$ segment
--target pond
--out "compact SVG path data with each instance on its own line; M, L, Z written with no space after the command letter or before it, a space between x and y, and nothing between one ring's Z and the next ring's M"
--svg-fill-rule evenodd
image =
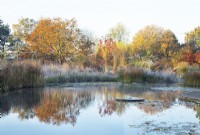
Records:
M47 87L40 89L27 89L4 94L0 96L0 111L1 115L0 122L0 134L3 135L46 135L62 135L66 134L75 135L85 135L83 134L92 135L138 135L143 134L147 135L162 134L200 134L200 106L190 103L184 102L179 100L179 95L187 90L180 87L176 86L156 86L141 84L124 85L120 84L113 84L111 85L77 85L73 87L66 87L62 86L56 87ZM128 98L131 97L145 98L145 102L117 102L115 98Z

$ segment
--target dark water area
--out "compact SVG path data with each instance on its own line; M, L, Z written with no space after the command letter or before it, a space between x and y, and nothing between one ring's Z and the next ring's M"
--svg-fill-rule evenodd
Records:
M179 95L185 92L187 90L174 85L173 87L167 86L150 86L142 84L135 84L131 85L108 85L88 86L64 87L47 87L40 89L29 89L0 94L0 111L1 115L0 122L0 135L42 135L46 134L51 135L64 135L68 134L73 135L133 135L148 134L146 135L163 134L200 134L200 106L196 104L184 102L179 100ZM128 98L130 97L144 98L145 102L117 102L115 98Z

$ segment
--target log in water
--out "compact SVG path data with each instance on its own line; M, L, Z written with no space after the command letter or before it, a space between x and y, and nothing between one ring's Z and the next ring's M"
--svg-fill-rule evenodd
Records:
M117 98L114 100L118 101L125 102L142 102L146 99L140 98Z

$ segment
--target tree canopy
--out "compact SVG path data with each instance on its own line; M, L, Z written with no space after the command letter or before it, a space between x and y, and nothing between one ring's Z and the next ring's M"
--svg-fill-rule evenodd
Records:
M141 57L150 57L154 59L155 58L168 57L170 54L178 44L178 41L174 33L170 30L164 30L166 29L153 25L149 25L151 26L147 26L141 30L134 36L132 44L132 52L137 54Z
M154 67L160 67L158 69L174 68L179 62L185 62L190 65L194 64L199 65L200 61L200 26L185 34L185 44L180 45L176 36L171 30L154 25L148 25L137 32L134 36L131 43L129 41L129 33L126 27L120 23L110 29L107 34L106 34L100 38L95 39L93 33L91 33L86 30L82 30L79 28L75 19L47 18L42 18L37 21L29 18L20 18L18 22L12 25L12 32L10 35L10 30L8 25L4 24L2 20L0 20L0 48L4 55L8 50L6 46L15 45L11 50L9 46L9 53L16 59L38 59L42 61L50 61L57 62L61 64L65 62L74 62L84 67L91 67L100 70L104 69L105 72L109 72L111 68L114 73L121 68L125 68L131 66L139 66L154 69ZM6 55L7 59L8 55Z
M0 44L1 50L4 54L5 50L5 45L10 34L10 30L9 25L4 24L3 22L4 21L0 19Z
M35 25L36 25L36 21L32 20L34 19L26 18L21 18L19 19L17 24L13 24L12 26L13 34L14 38L16 38L22 41L23 42L25 42L25 40L29 34L31 34L34 29Z
M44 59L51 59L56 60L60 63L61 63L69 59L76 53L77 49L76 38L79 32L79 30L77 27L76 21L74 19L68 20L63 20L60 18L56 18L52 19L48 18L42 18L37 24L35 28L31 34L27 36L26 40L27 44L27 48L30 52L34 53L36 57L40 57Z
M129 33L128 32L126 28L123 24L119 23L115 26L116 27L111 28L108 34L108 37L113 39L114 41L121 42L127 42L128 40Z
M196 27L195 29L191 31L186 33L185 38L185 42L191 46L193 48L191 49L196 49L200 47L200 27Z

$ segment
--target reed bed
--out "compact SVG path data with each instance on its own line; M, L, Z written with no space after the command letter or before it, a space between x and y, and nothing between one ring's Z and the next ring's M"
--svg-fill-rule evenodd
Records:
M150 70L136 67L133 67L125 69L119 71L118 74L118 79L123 82L128 83L136 82L141 83L146 83L144 82L153 83L159 83L157 82L169 83L176 82L177 80L175 73L171 72L166 72L156 71L154 72Z
M17 89L24 88L31 88L43 86L44 82L44 78L42 73L41 70L41 66L39 62L33 61L28 61L14 62L10 62L0 61L0 70L1 68L0 77L1 91L5 91Z
M189 71L191 72L187 72L185 73L183 78L184 80L183 84L187 86L196 87L200 87L200 71Z

